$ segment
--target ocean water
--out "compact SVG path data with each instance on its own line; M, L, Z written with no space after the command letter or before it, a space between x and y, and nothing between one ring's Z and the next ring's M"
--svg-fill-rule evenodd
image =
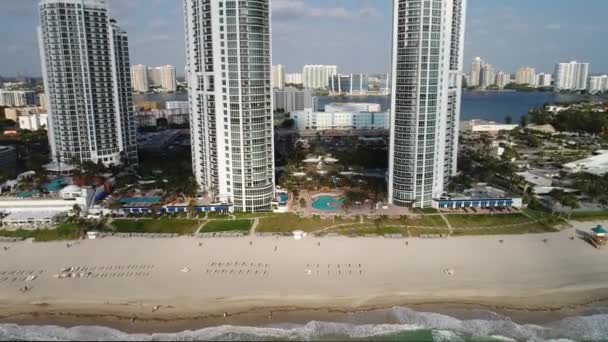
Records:
M52 326L21 326L13 324L0 324L0 340L47 340L66 341L77 340L88 341L99 340L122 341L191 341L196 340L241 341L377 341L604 341L608 340L608 309L596 309L590 315L566 318L545 325L523 324L516 324L508 318L488 311L480 318L464 320L438 313L420 312L402 307L355 314L355 322L328 322L312 321L306 324L280 324L256 327L226 325L176 333L140 334L129 334L109 328L97 326L82 326L67 328ZM367 314L376 317L385 317L392 324L366 324L361 322Z

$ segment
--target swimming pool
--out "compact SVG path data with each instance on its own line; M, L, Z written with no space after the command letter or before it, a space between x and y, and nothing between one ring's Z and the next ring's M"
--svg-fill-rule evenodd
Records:
M312 206L315 209L325 211L335 211L341 208L342 204L343 204L343 200L337 199L331 196L324 195L318 197L313 201Z

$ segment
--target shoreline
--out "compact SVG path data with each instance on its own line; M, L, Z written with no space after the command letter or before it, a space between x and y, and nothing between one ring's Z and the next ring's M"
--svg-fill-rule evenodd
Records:
M402 297L391 295L371 298L361 305L348 305L358 300L354 298L319 298L315 305L305 305L306 299L297 299L275 302L264 299L243 299L247 304L222 303L222 300L196 301L188 300L188 307L181 306L187 302L171 301L164 304L153 314L150 310L151 304L142 303L116 303L112 304L96 303L28 303L1 303L0 324L17 324L23 326L56 326L67 328L82 326L100 326L131 334L176 333L226 325L258 327L273 326L280 324L305 324L314 321L360 324L403 324L397 320L376 312L397 307L410 309L415 311L436 313L462 320L477 319L487 319L486 315L491 313L519 324L546 324L587 313L596 308L608 308L608 288L594 290L557 292L527 297L496 297L424 298ZM212 310L195 310L193 306L207 307L211 303Z

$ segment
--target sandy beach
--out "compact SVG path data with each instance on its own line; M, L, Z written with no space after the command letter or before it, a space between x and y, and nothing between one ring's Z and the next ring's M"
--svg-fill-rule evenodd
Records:
M477 307L544 320L608 302L608 250L598 250L579 239L570 240L577 228L587 230L598 222L574 223L574 228L553 234L396 240L380 238L307 238L297 241L292 238L264 238L202 239L188 238L164 239L133 238L129 239L110 238L83 241L68 248L65 243L24 243L0 244L0 321L37 324L51 323L67 326L84 324L107 325L126 331L179 331L189 327L225 324L256 324L275 320L304 322L311 317L320 319L355 311L405 306L438 311L442 308ZM59 279L55 277L64 267L80 267L79 273L91 273L88 278ZM37 279L27 282L22 279L34 273ZM445 269L453 270L453 275L446 274ZM26 285L29 291L20 291Z

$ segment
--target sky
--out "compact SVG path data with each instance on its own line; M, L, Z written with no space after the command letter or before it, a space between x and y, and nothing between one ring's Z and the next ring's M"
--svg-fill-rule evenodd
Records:
M591 62L591 73L608 73L608 23L605 18L608 11L608 0L468 0L467 25L465 44L465 72L474 56L480 56L500 70L511 72L522 66L533 66L540 72L552 72L556 62L574 60ZM304 64L336 64L340 73L381 73L390 72L392 8L392 0L272 0L273 64L285 64L288 72L300 72ZM159 65L172 64L177 66L178 75L182 74L185 62L182 0L108 0L111 14L129 34L131 59L131 64ZM37 0L0 0L0 75L14 76L21 72L31 76L41 75L36 33L38 23Z

